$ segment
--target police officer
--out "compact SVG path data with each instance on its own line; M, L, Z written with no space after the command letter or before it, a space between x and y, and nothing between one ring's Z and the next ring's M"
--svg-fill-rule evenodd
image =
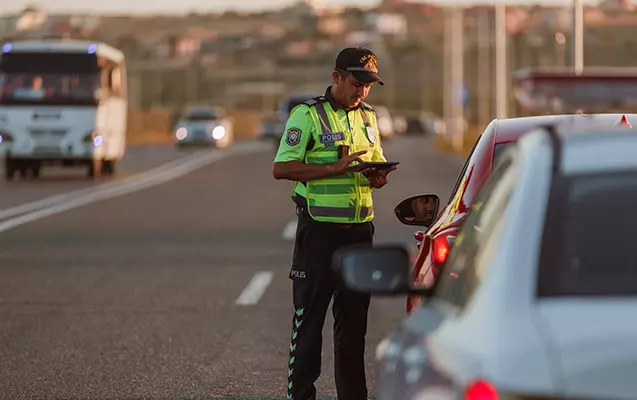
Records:
M368 49L359 47L343 49L336 58L331 84L324 94L294 108L289 116L273 166L274 178L295 181L292 197L297 206L298 223L290 277L293 281L293 303L295 309L289 350L287 400L313 400L317 397L314 383L321 373L322 329L329 304L333 296L335 377L338 400L367 400L367 391L364 362L365 340L370 296L348 290L341 285L331 267L333 252L342 247L355 244L372 244L374 232L372 190L383 187L387 182L387 174L393 170L367 169L360 172L348 171L353 163L369 161L384 162L375 112L371 106L363 102L374 83L384 84L378 73L378 57Z

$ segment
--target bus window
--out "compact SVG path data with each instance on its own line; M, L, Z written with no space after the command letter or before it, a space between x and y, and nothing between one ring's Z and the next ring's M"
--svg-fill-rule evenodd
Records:
M4 77L0 90L3 94L0 98L0 104L39 105L96 105L95 91L100 88L99 69L95 55L85 54L45 53L7 53L0 58L0 72Z

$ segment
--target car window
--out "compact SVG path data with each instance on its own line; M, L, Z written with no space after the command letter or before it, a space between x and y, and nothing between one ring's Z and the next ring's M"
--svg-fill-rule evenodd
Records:
M546 237L542 260L548 260L546 264L540 263L539 280L539 297L570 296L637 296L637 256L634 233L637 226L637 214L634 209L637 202L637 172L626 173L609 173L579 176L566 179L563 185L562 199L555 213L561 218L547 218Z
M493 157L493 164L495 165L498 161L506 149L514 145L515 145L516 142L508 142L506 143L499 143L494 146Z
M448 259L444 265L435 289L435 297L461 308L465 307L479 284L485 268L478 263L488 261L480 259L489 240L497 240L496 227L503 218L508 205L511 194L515 185L516 166L515 159L515 152L510 152L498 163L479 194L463 227L456 238Z
M461 184L466 173L468 167L471 163L471 159L478 144L482 136L480 136L475 142L472 149L465 162L459 174L456 182L452 190L449 198L447 204L451 203L455 196Z

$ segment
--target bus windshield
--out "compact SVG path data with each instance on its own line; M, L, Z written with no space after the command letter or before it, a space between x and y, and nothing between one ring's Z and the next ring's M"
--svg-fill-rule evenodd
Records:
M0 59L0 105L97 105L97 92L100 87L100 70L97 57L91 54L57 53L4 53Z

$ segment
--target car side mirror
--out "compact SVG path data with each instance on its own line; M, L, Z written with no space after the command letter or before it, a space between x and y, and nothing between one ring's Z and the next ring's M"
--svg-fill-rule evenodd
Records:
M429 227L434 221L437 215L440 201L439 197L434 194L424 194L420 195L409 197L398 203L394 208L394 213L400 222L406 225L411 225Z
M353 291L378 295L396 295L401 294L426 296L430 295L430 289L416 289L411 287L411 267L410 254L403 245L386 245L381 247L358 246L342 248L334 252L333 267L339 274L345 286Z

